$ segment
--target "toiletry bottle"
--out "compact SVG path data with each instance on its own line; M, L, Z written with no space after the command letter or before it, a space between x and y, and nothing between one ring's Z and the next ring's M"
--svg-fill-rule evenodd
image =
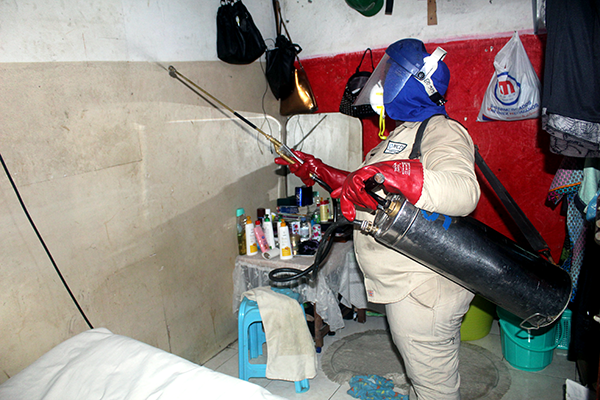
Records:
M285 260L292 259L293 257L290 238L289 230L284 220L282 218L280 226L279 242L280 248L280 259Z
M301 217L299 233L301 238L301 241L309 240L311 236L311 233L310 224L306 219L306 217Z
M280 238L281 232L280 234L281 228L281 224L284 219L280 214L277 219L277 235L276 237L277 247L280 248ZM288 226L288 233L289 231L289 225L286 221L286 223Z
M330 201L321 199L320 206L319 205L321 223L326 222L329 220L329 202Z
M247 216L246 219L245 231L246 241L246 254L249 256L254 255L258 253L258 247L254 231L254 226L250 216Z
M312 225L321 223L320 215L320 211L319 207L320 203L317 201L315 210L312 212L311 217L311 221L310 221Z
M275 244L275 239L274 235L273 224L271 221L271 214L269 209L267 209L265 215L263 222L263 231L270 249L274 249L276 247Z
M260 220L262 224L263 218L264 220L265 212L266 210L263 208L258 208L257 211L257 220Z
M245 210L242 208L238 208L236 211L236 219L237 235L238 247L239 255L246 255L246 249L245 228L246 218L245 214Z
M262 252L268 252L270 249L259 220L258 219L255 223L254 230L255 236L258 243Z

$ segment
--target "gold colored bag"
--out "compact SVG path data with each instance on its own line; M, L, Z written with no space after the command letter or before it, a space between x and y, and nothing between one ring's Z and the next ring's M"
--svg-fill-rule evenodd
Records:
M294 87L290 95L280 101L280 114L284 116L299 114L311 113L316 112L318 108L307 74L300 63L300 68L294 68Z

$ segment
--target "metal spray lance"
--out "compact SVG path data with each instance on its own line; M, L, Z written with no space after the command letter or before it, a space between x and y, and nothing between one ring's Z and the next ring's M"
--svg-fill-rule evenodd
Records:
M289 163L294 164L301 164L304 162L294 154L289 147L282 143L272 136L263 131L243 116L225 104L208 92L196 84L179 72L172 66L168 66L169 75L179 81L195 93L203 98L202 93L217 103L222 107L244 122L271 142L274 147L276 153ZM196 91L199 90L202 94Z
M272 136L263 131L243 116L222 102L214 96L196 84L179 72L172 66L168 66L169 75L179 81L199 96L203 98L202 94L206 95L217 103L222 107L244 122L271 142L274 147L276 153L286 161L291 164L303 164L303 160L297 157L288 146L282 143ZM331 188L315 174L311 172L310 175L313 180L318 183L326 189L331 192ZM202 93L198 93L198 89Z

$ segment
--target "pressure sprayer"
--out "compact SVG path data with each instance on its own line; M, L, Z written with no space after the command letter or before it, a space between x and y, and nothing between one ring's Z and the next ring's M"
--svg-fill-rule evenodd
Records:
M535 329L550 325L558 319L567 306L572 293L572 284L569 274L558 266L523 248L513 241L486 225L470 217L452 217L419 209L406 200L401 194L388 194L385 199L373 192L383 184L385 177L381 174L377 174L365 181L365 189L378 203L374 221L354 221L360 228L360 232L371 236L378 242L424 265L443 276L480 295L523 320L521 327ZM334 222L326 231L315 256L315 263L307 269L281 268L271 271L268 277L275 282L295 282L306 277L314 279L334 243L332 238L336 229L350 222L338 215L337 202L334 202ZM169 67L169 73L202 97L191 85L197 88L237 116L271 141L279 155L290 163L303 163L288 147L260 130L250 122L180 74L173 67ZM313 174L312 178L331 193L331 188Z
M551 324L558 319L567 306L572 292L572 282L567 272L538 255L524 249L500 233L471 217L451 217L422 210L414 206L400 194L389 194L385 200L377 200L381 207L377 210L373 221L361 221L360 232L371 235L378 242L407 256L451 280L478 294L522 319L524 328L540 328Z

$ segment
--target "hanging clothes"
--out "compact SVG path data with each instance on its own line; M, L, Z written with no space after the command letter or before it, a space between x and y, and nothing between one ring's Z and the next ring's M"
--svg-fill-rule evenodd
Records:
M600 194L600 158L586 158L584 163L582 184L577 196L579 200L584 206L583 212L587 221L593 223L596 218L596 206L598 197Z
M547 37L542 98L542 126L550 135L550 150L554 153L572 157L600 157L600 75L595 72L600 64L600 0L546 0L546 17Z
M583 178L583 160L575 158L565 157L562 162L550 186L547 200L557 205L562 200L566 200L567 214L566 222L567 226L567 234L565 240L565 244L561 258L561 267L567 271L572 279L573 291L571 301L574 300L577 290L577 285L580 272L585 253L585 236L587 229L587 225L583 216L576 202L577 196L580 189Z

